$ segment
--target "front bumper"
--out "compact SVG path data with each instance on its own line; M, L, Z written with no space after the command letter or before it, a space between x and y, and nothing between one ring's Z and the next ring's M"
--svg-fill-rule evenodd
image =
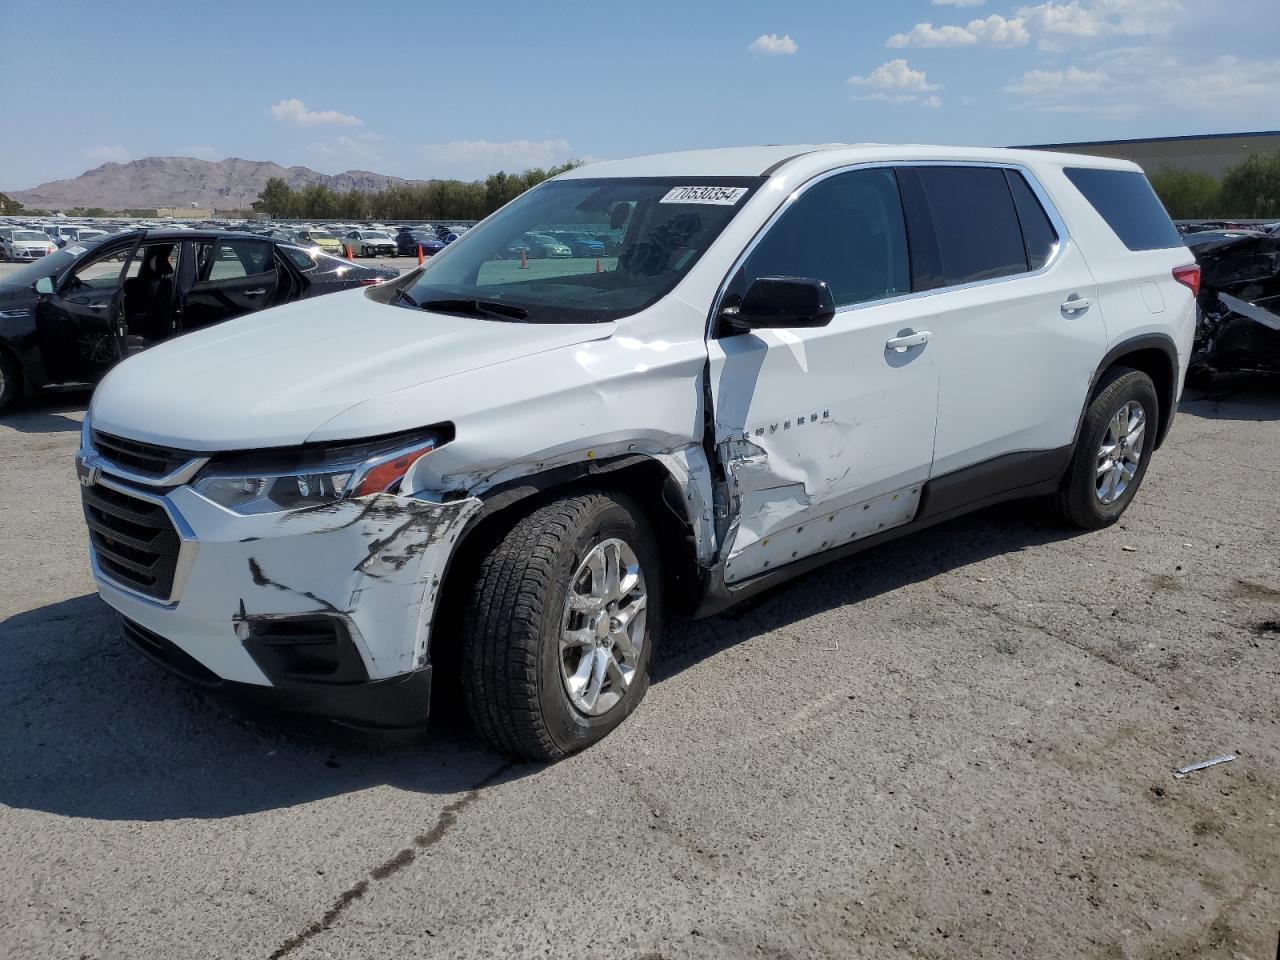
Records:
M237 702L263 708L316 716L354 726L382 729L412 729L421 726L429 715L432 671L430 665L390 678L342 684L300 683L269 686L225 680L206 668L171 641L121 615L122 636L137 650L166 669L211 692Z
M125 480L93 448L82 448L76 459L82 485L97 486L164 509L180 540L171 589L152 597L122 576L91 543L90 560L101 597L127 620L170 645L224 687L250 694L288 709L336 714L324 705L349 703L335 713L353 720L385 725L367 706L393 687L409 691L425 680L407 680L429 669L430 628L450 555L462 529L481 506L472 498L447 503L383 494L290 512L240 517L196 493L187 485L160 489ZM335 626L350 646L350 661L339 674L312 680L307 672L287 669L262 654L263 636L294 625L320 622ZM418 704L425 721L427 703ZM297 638L266 642L288 644Z

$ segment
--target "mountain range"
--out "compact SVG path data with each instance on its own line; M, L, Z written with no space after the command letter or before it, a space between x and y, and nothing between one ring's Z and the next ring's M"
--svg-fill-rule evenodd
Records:
M393 185L420 182L354 169L330 176L302 166L283 167L277 163L230 158L215 162L187 157L149 157L124 163L108 162L71 179L51 181L26 190L4 191L30 209L58 210L76 207L100 207L111 210L181 207L227 210L248 209L271 177L283 178L295 191L314 184L323 184L336 191L379 191Z

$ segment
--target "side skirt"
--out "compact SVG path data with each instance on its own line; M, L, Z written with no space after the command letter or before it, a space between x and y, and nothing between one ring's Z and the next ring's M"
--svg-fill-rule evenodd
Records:
M790 579L879 545L995 504L1054 493L1058 489L1070 463L1073 445L1056 449L1007 454L930 480L923 487L919 509L911 522L798 560L732 585L725 583L723 563L717 563L708 573L706 588L694 615L695 619L711 616Z

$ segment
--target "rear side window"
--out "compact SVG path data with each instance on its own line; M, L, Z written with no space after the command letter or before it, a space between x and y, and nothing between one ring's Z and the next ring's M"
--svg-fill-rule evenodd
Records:
M917 290L969 283L1028 272L1028 258L1012 195L1003 168L938 166L901 168L900 173L912 231L913 262Z
M197 256L199 281L231 280L272 271L274 267L271 254L271 244L265 241L236 238L222 238L200 244Z
M1037 270L1045 264L1059 238L1043 208L1022 174L1012 170L1005 170L1006 177L1014 202L1023 237L1028 266L1030 270Z
M742 296L750 282L762 276L808 277L827 282L837 307L904 294L911 289L906 231L896 179L889 169L854 171L833 176L804 191L767 232L745 263L730 291Z
M1068 179L1075 185L1127 248L1136 251L1175 248L1181 245L1181 238L1147 179L1142 172L1068 167L1064 171Z

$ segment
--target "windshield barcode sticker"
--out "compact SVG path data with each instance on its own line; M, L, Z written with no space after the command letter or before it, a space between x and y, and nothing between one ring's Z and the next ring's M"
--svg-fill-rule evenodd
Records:
M744 187L706 186L684 186L672 188L659 202L659 203L733 205L737 203L748 190Z

